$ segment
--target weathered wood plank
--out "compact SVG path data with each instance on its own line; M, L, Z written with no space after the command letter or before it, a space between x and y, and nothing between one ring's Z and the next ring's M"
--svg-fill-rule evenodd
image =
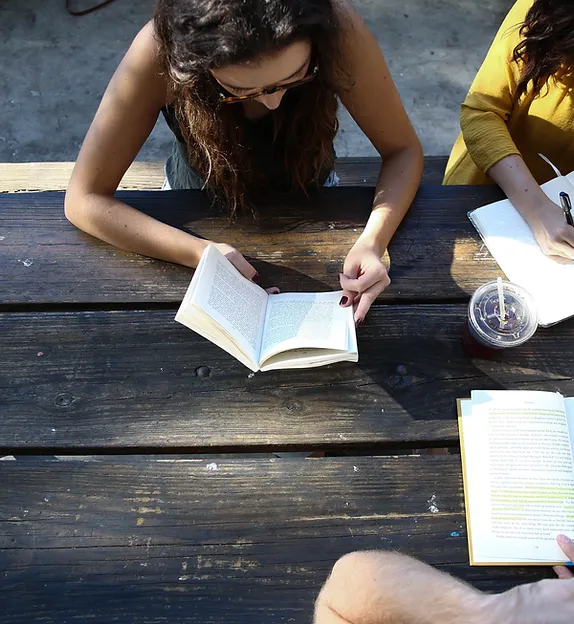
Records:
M73 453L82 450L204 451L365 447L378 445L443 446L458 444L455 401L476 389L541 389L574 395L574 320L540 332L522 347L499 356L497 361L472 360L463 351L460 338L466 310L465 305L376 306L358 331L360 360L358 364L345 363L317 369L267 372L249 376L249 370L220 349L174 321L174 311L7 313L0 315L0 390L1 450L7 452ZM208 376L196 376L198 367L207 367ZM396 374L400 363L407 368L405 377Z
M63 194L38 194L0 195L0 304L158 302L180 302L191 276L189 269L124 252L84 234L67 222L63 214ZM369 213L373 190L368 188L325 189L308 199L283 198L275 202L258 224L246 218L231 226L227 218L214 215L204 195L197 191L122 193L121 197L139 209L206 238L235 245L255 264L266 285L277 285L283 290L311 291L338 288L338 276L345 256L358 236ZM382 296L383 301L412 301L463 300L479 285L501 273L466 217L467 211L499 197L499 191L490 187L427 187L421 189L410 212L395 238L390 250L392 284Z
M74 162L28 162L24 163L3 163L0 172L0 193L58 191L65 191L74 166ZM372 186L377 182L380 165L380 158L342 158L337 160L335 167L342 186L348 185L359 186L365 185ZM119 190L161 190L164 179L164 161L145 162L136 161L129 168L120 183ZM441 184L447 160L447 156L426 156L422 184Z
M538 568L469 568L459 457L455 456L367 458L190 461L102 458L97 461L0 461L0 556L2 563L0 590L3 596L3 623L87 621L104 624L114 621L151 623L168 622L230 623L263 622L307 623L311 619L313 600L336 559L351 550L388 548L411 554L467 580L484 590L503 590L515 584L550 576L551 570ZM428 503L432 496L439 511L431 514Z
M340 186L374 186L377 181L380 169L381 159L376 157L349 157L337 159L335 168L340 180ZM442 184L444 173L449 156L424 156L424 167L421 185L438 185Z
M24 163L3 163L0 172L0 193L38 192L55 191L65 191L75 163L71 162L26 162ZM140 190L161 190L165 176L164 169L164 161L144 162L136 161L131 165L119 184L119 190L135 189Z

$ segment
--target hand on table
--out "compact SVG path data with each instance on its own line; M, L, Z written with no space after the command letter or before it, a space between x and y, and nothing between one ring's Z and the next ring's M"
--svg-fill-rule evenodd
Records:
M344 292L341 301L342 307L354 306L354 317L356 325L361 323L370 307L377 297L391 282L379 252L372 245L359 239L352 248L346 257L343 268L343 272L340 276L340 283Z
M571 563L574 562L574 542L565 535L560 535L557 539L558 543L560 547L564 553L569 559ZM557 576L561 579L574 579L574 574L565 566L556 566L553 568Z
M215 243L211 242L207 244L213 244L235 267L242 275L251 281L258 283L259 279L259 275L255 268L248 262L240 252L230 245L223 243ZM279 288L276 287L273 287L265 289L269 294L276 294L280 292Z
M574 227L567 224L562 208L549 199L537 210L536 215L529 217L528 222L536 240L544 253L552 257L559 262L566 262L569 260L574 260Z
M519 586L493 597L500 609L497 613L498 621L507 621L512 624L570 624L574 618L574 576L567 567L557 565L554 569L559 578L542 580L537 582ZM574 543L568 538L561 535L558 539L558 543L565 554L571 561L574 557Z

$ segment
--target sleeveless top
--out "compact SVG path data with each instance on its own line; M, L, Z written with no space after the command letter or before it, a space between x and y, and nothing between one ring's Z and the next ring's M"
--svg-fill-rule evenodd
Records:
M269 181L269 185L274 191L285 192L292 190L292 185L284 165L285 146L280 134L274 142L273 114L268 114L258 119L243 118L242 122L245 126L245 134L249 139L254 158L254 164L259 172ZM198 173L189 164L188 147L184 139L172 105L162 108L162 113L175 138L173 149L166 162L166 171L167 183L171 189L201 189L205 187L205 182ZM328 167L319 175L318 186L323 186L330 176L332 168ZM333 147L333 163L335 152Z

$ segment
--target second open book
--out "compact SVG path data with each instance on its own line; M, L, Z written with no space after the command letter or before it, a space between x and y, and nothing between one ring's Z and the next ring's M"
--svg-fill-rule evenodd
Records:
M525 288L532 296L538 307L539 324L544 327L554 324L574 315L574 262L559 264L542 252L526 222L507 198L477 209L469 213L469 218L480 234L493 257L509 280ZM564 176L549 162L559 176L541 185L542 191L560 207L560 191L568 192L574 202L574 171Z
M343 361L358 361L358 352L352 306L344 308L338 304L343 292L311 293L289 293L269 295L266 291L241 275L228 259L214 245L209 245L202 256L175 319L228 352L253 371L293 368L308 368Z
M574 537L574 398L564 398L559 393L532 391L472 391L470 400L459 400L459 421L470 559L471 565L546 565L567 562L566 558L555 541L558 534Z

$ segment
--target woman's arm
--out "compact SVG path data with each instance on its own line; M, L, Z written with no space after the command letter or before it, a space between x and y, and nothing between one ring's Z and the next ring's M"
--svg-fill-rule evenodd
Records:
M407 211L419 186L423 169L423 155L421 145L405 111L382 53L374 37L353 9L346 7L345 12L347 27L344 49L346 65L352 80L351 88L341 94L341 101L382 157L382 165L376 187L373 209L363 232L346 259L341 283L351 304L357 292L361 295L355 314L358 323L362 320L372 302L390 281L380 260L397 228Z
M68 219L79 228L96 237L126 250L189 266L196 266L205 243L195 237L158 221L115 199L113 195L122 177L149 135L167 98L166 82L160 73L156 44L151 24L147 24L138 34L112 78L85 139L70 180L65 200L65 212Z
M394 233L408 209L420 184L423 168L423 155L421 145L403 106L383 55L375 38L356 13L349 8L350 29L347 38L347 65L352 81L351 89L341 94L341 100L353 118L381 156L382 164L377 184L373 209L376 219L371 219L364 233L377 247L381 254L385 251Z
M488 172L491 177L504 191L507 196L529 225L537 241L544 253L574 260L574 228L566 223L563 210L546 196L532 175L521 156L513 155L505 158L492 167Z
M68 219L79 228L94 236L123 249L191 267L196 266L208 242L156 220L114 198L114 193L123 175L138 153L154 126L160 111L168 99L167 85L159 64L157 43L154 37L152 24L148 23L138 34L114 75L107 89L86 137L75 166L65 198L65 212ZM220 249L247 278L254 278L255 270L237 251L227 245L221 244Z
M506 16L497 33L461 107L460 124L465 146L475 165L485 173L498 162L509 155L520 155L519 151L509 132L507 124L514 108L514 96L520 76L519 66L512 60L514 49L521 40L520 25L524 22L527 12L532 4L532 0L518 0ZM450 167L445 174L446 185L458 164L457 160L448 163ZM464 179L456 183L465 183Z

